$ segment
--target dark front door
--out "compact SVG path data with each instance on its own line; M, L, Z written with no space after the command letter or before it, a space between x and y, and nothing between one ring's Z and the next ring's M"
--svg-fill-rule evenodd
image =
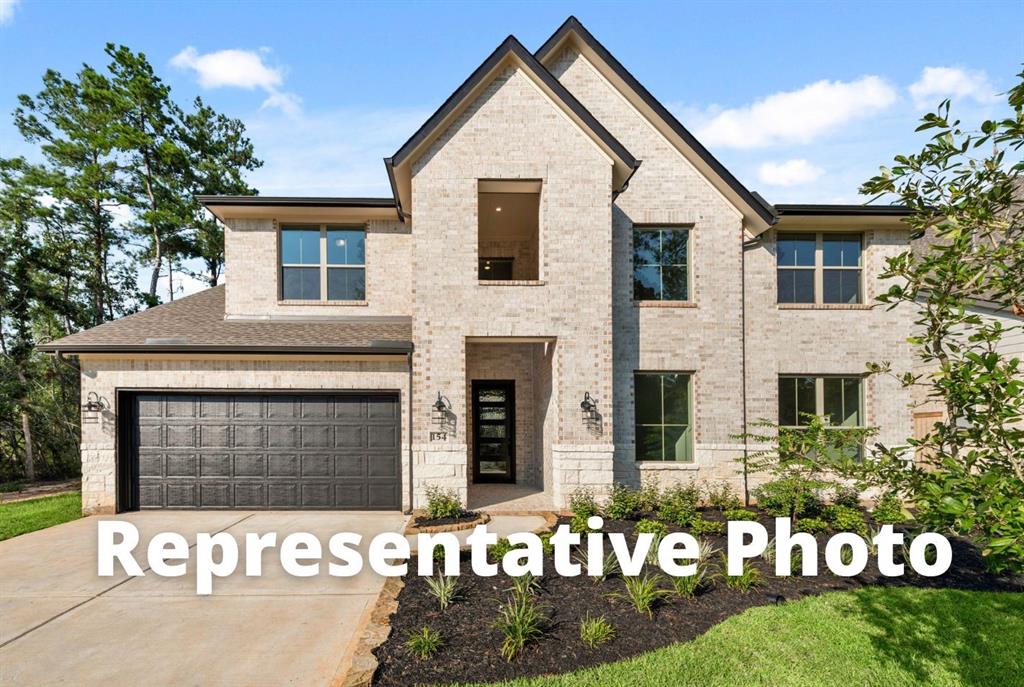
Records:
M400 418L398 398L396 394L344 393L205 393L137 392L132 398L125 418L131 451L126 472L133 483L122 501L123 509L312 509L395 510L400 508Z
M474 482L505 482L510 483L515 481L515 421L514 417L515 393L514 381L475 380L472 384L473 404L473 430Z

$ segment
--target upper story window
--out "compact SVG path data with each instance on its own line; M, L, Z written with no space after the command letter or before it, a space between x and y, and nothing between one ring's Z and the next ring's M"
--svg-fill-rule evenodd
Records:
M779 233L777 240L777 303L859 304L863 302L862 290L863 238L861 234L837 233Z
M690 393L690 375L681 373L636 373L634 378L635 448L637 461L671 461L692 462L692 431Z
M365 299L365 230L358 227L327 225L282 225L280 235L281 298L286 300L329 301L359 301Z
M478 279L482 281L536 281L540 279L540 260L539 219L541 182L536 180L480 180L478 188Z
M690 296L689 281L689 230L684 228L636 227L633 234L633 299L639 301L688 301Z

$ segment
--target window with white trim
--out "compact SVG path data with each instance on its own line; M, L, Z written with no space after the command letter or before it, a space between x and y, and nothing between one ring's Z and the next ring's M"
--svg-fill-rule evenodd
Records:
M290 224L281 226L279 251L280 261L280 291L282 300L329 301L361 301L365 299L365 230L357 226L333 225L307 225Z

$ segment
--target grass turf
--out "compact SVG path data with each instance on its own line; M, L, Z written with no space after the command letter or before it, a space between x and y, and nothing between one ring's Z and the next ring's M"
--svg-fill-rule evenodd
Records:
M81 495L77 493L67 493L0 505L0 541L22 534L46 528L76 519L81 518Z
M693 641L674 645L623 661L563 675L517 680L500 684L518 687L656 687L761 685L806 687L859 685L912 686L1024 685L1024 655L1019 648L1024 632L1024 594L911 588L866 588L851 592L832 593L776 606L757 607L728 619Z

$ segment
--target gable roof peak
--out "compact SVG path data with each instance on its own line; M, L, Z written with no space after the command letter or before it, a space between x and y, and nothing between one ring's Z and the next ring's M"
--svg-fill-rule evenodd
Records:
M533 55L546 66L567 41L575 41L583 56L594 65L689 161L741 211L745 218L762 231L777 222L777 216L772 207L750 191L695 138L664 105L659 102L586 28L574 15L570 15Z
M434 141L496 75L500 67L511 61L528 75L613 161L614 189L621 192L640 163L548 70L514 35L510 34L399 149L393 156L384 159L400 216L404 218L411 214L411 163L430 143Z

